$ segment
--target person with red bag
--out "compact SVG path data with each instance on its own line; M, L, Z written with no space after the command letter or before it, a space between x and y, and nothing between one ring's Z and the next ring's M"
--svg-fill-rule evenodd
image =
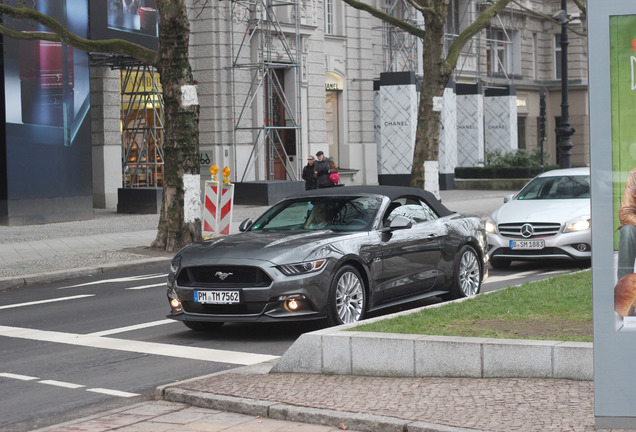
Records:
M339 181L338 168L333 158L325 156L323 151L318 151L316 154L317 159L314 165L314 177L317 181L318 188L334 187Z

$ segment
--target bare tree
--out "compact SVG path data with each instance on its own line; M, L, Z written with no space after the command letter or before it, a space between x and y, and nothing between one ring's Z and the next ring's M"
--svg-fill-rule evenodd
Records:
M184 175L199 173L199 143L198 139L199 121L199 106L187 97L194 88L194 81L188 55L190 29L185 0L155 0L159 16L159 42L160 50L156 51L121 39L98 40L88 40L74 34L58 21L36 10L23 6L15 7L0 3L0 13L9 17L41 24L47 28L47 32L20 32L0 24L0 34L17 39L58 41L87 52L116 53L129 56L156 68L160 75L164 101L164 179L163 202L157 236L151 247L168 251L175 251L188 244L201 239L201 224L198 218L188 221L184 220Z

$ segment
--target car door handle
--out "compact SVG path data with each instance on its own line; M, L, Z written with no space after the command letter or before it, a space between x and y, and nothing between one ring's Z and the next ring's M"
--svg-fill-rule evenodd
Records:
M438 237L438 235L433 233L429 234L425 237L430 238L434 238Z

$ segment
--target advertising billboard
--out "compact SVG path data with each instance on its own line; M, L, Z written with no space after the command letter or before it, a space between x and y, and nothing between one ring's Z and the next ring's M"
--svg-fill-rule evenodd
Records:
M636 354L636 249L636 124L633 119L636 115L636 4L629 0L588 0L588 35L591 159L592 191L592 248L594 324L594 374L596 427L600 429L636 429L636 371L633 364Z
M5 118L5 149L7 168L7 200L23 200L60 197L92 197L92 171L91 167L89 66L87 53L67 46L59 42L45 41L29 41L3 37L3 63ZM88 0L61 0L53 2L37 2L33 5L37 10L56 19L72 32L86 38L88 34ZM26 32L47 32L46 28L28 21L5 18L3 24L15 30Z
M90 0L90 38L95 40L116 38L130 41L151 49L158 49L158 26L159 18L155 2L151 0Z

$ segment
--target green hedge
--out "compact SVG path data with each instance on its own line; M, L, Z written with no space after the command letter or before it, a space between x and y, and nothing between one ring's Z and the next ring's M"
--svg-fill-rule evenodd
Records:
M487 166L485 167L459 167L455 168L455 178L472 179L501 178L531 178L539 174L543 171L547 171L553 169L558 168L558 166L547 166L542 170L539 166L538 168L516 167L499 167Z

